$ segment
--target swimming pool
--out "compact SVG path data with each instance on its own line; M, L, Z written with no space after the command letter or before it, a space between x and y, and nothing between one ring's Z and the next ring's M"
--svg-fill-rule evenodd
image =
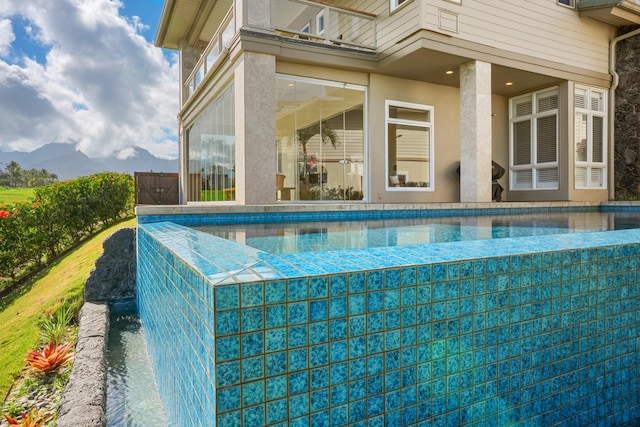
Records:
M219 222L220 214L197 212L193 215L138 216L138 306L148 339L169 422L202 425L215 418L218 425L309 425L524 426L623 425L640 419L640 262L640 229L572 233L298 253L269 253L187 227ZM264 210L225 217L224 221L251 223L289 221L289 214ZM353 220L342 212L326 212L318 219ZM306 212L294 212L304 220L312 220ZM482 215L467 220L481 222L487 219ZM419 215L412 211L401 216Z
M219 237L231 240L273 254L292 254L306 252L330 251L395 246L418 245L448 242L536 236L558 234L617 230L621 229L640 228L640 213L568 212L519 215L504 215L473 217L437 217L392 219L359 221L339 221L220 225L198 226L194 229Z

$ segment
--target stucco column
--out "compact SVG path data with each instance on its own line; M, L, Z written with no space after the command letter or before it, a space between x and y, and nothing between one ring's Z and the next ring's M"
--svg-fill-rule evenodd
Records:
M236 149L236 203L250 205L271 204L276 202L276 144L275 121L275 56L244 52L234 72Z
M492 197L491 186L492 135L491 130L491 64L479 61L471 61L460 66L460 135L461 139L460 180L460 202L490 202Z

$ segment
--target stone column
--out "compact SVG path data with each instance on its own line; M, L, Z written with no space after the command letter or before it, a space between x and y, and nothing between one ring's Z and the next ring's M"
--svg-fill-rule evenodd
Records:
M180 54L179 58L180 62L180 74L179 78L180 82L180 108L188 100L189 94L184 85L186 80L194 69L200 57L200 52L194 47L184 45L180 47Z
M234 72L236 149L236 203L250 205L273 204L276 200L276 145L275 122L275 57L271 55L244 52Z
M479 61L471 61L460 66L460 123L461 151L460 168L460 202L491 202L491 162L492 158L491 109L491 64Z

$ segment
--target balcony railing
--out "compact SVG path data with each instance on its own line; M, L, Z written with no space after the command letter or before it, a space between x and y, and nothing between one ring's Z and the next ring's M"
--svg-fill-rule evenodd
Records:
M186 99L190 98L194 91L199 87L203 80L210 70L217 68L230 45L235 33L235 21L232 6L227 13L222 23L205 49L192 72L184 83L186 96Z
M370 13L334 6L320 1L302 0L271 0L271 27L278 34L299 39L370 50L375 50L376 46L375 30L376 16Z
M376 50L376 16L369 13L330 5L319 1L303 0L270 0L270 29L279 35L295 39L322 43L334 46L342 46L367 50ZM200 57L191 73L184 83L183 103L187 101L202 83L209 72L217 68L221 63L226 55L236 31L236 18L233 5L227 13L223 21ZM251 23L246 26L251 27Z

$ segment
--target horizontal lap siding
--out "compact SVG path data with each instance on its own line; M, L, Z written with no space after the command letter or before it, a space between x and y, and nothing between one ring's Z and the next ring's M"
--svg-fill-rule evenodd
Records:
M460 39L518 54L536 57L545 61L551 61L598 72L608 72L608 44L614 28L589 18L580 18L577 11L557 5L555 0L520 0L516 2L503 0L464 0L462 6L442 0L429 0L424 2L423 15L425 29L447 34L438 28L439 10L444 9L459 15L459 33L451 35Z
M363 0L353 0L334 3L341 6L376 14L377 49L382 52L414 32L424 29L451 36L455 38L519 55L524 55L596 72L607 73L609 40L614 36L615 31L613 27L590 18L580 17L576 10L557 5L555 0L462 0L462 6L445 0L412 0L391 14L388 0L378 0L374 2ZM441 9L458 15L458 34L439 29L439 15Z

